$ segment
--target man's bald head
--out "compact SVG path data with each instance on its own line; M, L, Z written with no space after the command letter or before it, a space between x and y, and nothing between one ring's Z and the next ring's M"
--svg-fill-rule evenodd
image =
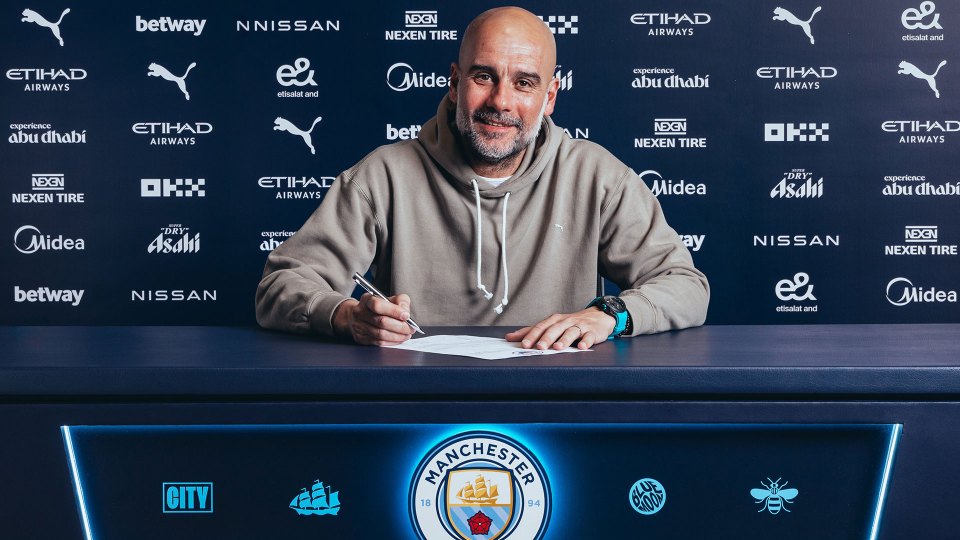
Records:
M458 61L461 66L468 65L478 49L489 43L507 37L528 41L531 46L540 50L543 69L540 75L549 79L553 72L556 62L556 45L554 36L545 23L535 15L524 9L517 7L500 7L491 9L480 14L466 28L460 48Z

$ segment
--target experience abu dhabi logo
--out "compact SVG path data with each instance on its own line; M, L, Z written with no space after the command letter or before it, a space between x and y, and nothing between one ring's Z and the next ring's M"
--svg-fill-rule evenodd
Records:
M489 540L512 538L516 540L541 540L544 536L551 516L552 499L548 480L542 466L535 456L519 442L499 433L475 430L457 434L436 444L421 460L412 478L409 496L409 510L414 529L421 540L472 540L479 537Z

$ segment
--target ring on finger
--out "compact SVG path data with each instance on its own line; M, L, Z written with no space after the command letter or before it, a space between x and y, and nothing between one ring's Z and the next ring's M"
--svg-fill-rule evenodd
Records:
M572 325L571 328L575 328L577 329L579 334L577 335L583 335L584 333L582 329L578 326L576 325Z

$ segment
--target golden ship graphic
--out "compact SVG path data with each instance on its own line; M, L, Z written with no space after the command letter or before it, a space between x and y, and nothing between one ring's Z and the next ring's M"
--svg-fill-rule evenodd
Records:
M456 496L464 505L485 506L496 505L499 494L497 484L488 484L482 474L478 474L476 478L472 483L468 481L457 493Z

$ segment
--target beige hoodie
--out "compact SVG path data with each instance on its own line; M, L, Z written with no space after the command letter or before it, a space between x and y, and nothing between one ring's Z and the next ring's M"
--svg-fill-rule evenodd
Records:
M633 335L702 325L710 296L707 280L694 266L690 254L664 219L660 205L637 175L602 147L585 140L572 140L547 117L537 140L527 150L518 170L497 188L479 179L462 155L453 123L455 107L445 96L435 117L423 126L418 139L379 147L337 178L320 205L300 230L269 255L256 297L257 321L266 328L332 335L332 312L355 289L351 274L371 269L374 284L387 295L406 293L412 298L411 315L429 334L429 326L474 325L527 326L554 314L582 310L595 298L598 272L618 285L633 320Z

